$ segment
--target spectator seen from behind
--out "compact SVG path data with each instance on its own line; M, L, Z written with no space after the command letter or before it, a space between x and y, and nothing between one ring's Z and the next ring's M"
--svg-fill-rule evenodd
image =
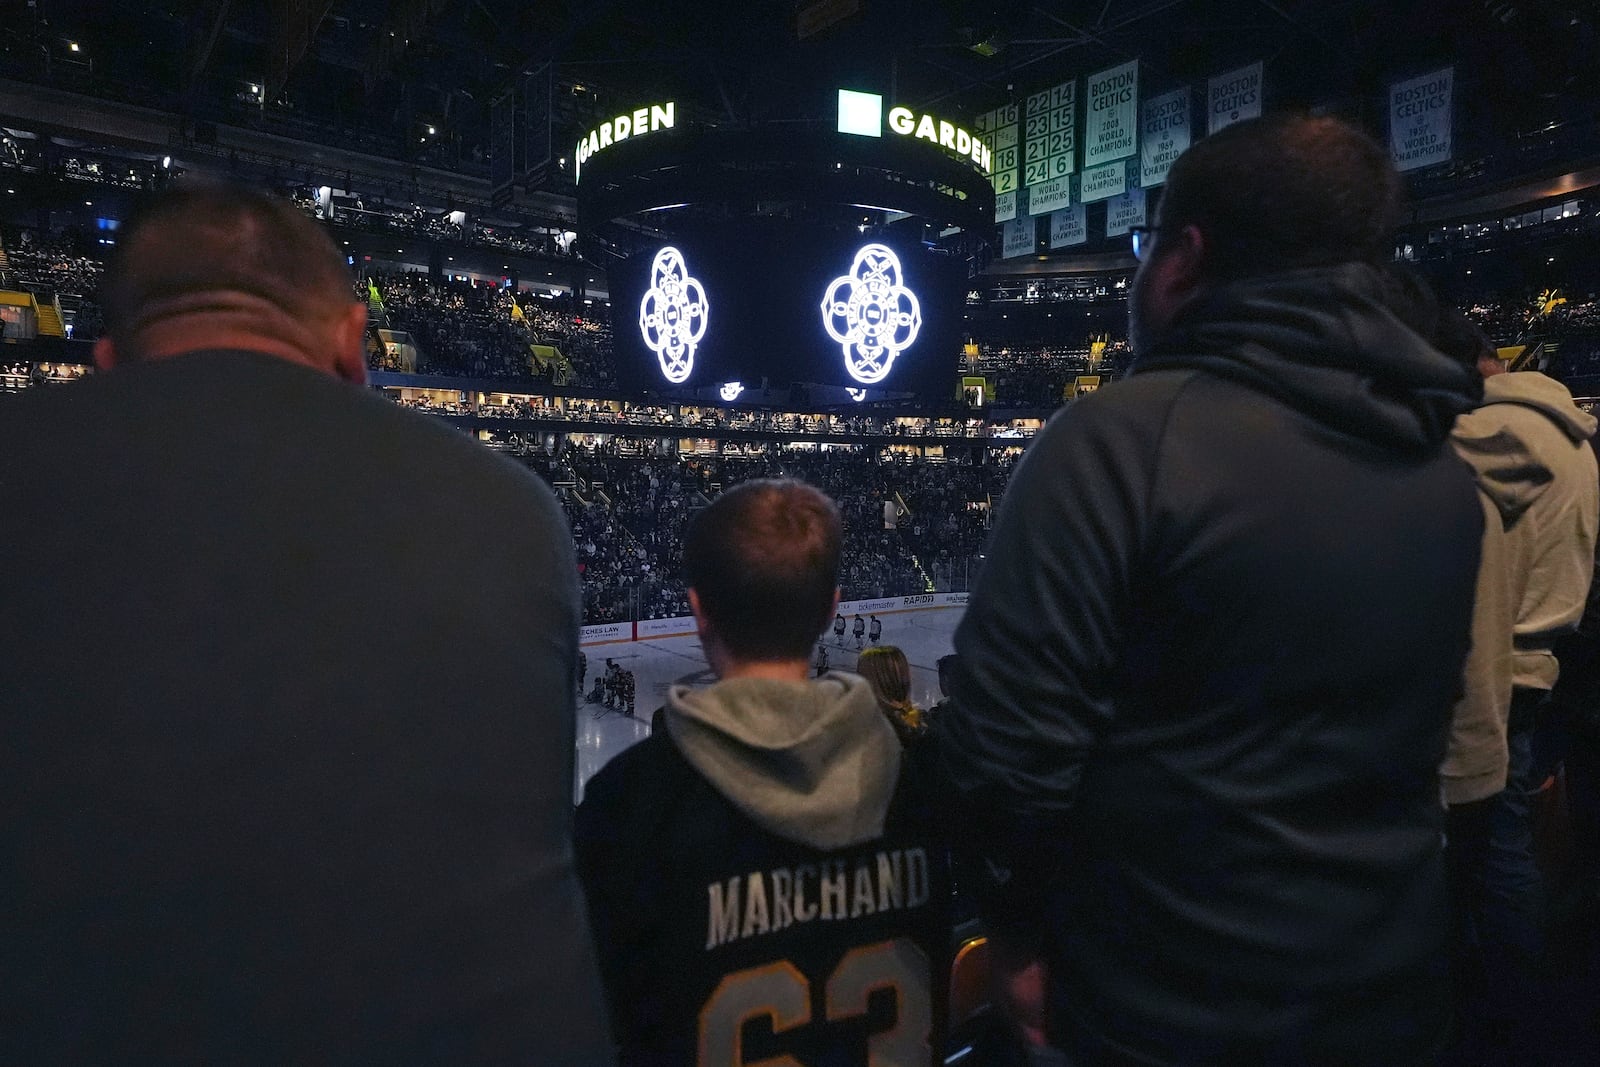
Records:
M924 725L921 711L910 698L911 676L909 663L903 651L896 646L877 646L866 649L858 658L857 673L868 681L879 708L904 745L923 733Z
M994 938L1004 1005L1031 1042L1063 1047L1075 1063L1422 1063L1444 1040L1450 1013L1439 769L1466 653L1483 521L1470 471L1446 447L1452 422L1482 391L1472 370L1436 351L1384 270L1401 185L1382 147L1335 118L1278 117L1235 124L1195 144L1174 165L1151 227L1134 235L1141 263L1130 292L1131 376L1070 404L1034 440L1003 500L981 580L957 633L953 703L936 719L975 890Z
M1553 768L1538 758L1546 703L1560 673L1553 647L1558 639L1574 632L1584 613L1593 570L1600 511L1600 476L1591 444L1597 421L1577 407L1565 386L1537 371L1509 372L1480 334L1476 367L1484 378L1483 404L1457 419L1453 434L1454 448L1472 467L1484 492L1499 502L1503 520L1505 560L1501 574L1486 576L1478 610L1495 603L1495 585L1506 591L1496 617L1498 643L1510 642L1509 694L1499 678L1497 693L1510 712L1494 739L1503 745L1496 762L1500 787L1479 803L1451 809L1457 838L1452 847L1468 928L1479 949L1483 993L1462 1014L1479 1047L1511 1059L1538 1043L1549 1027L1542 1015L1545 893L1534 849L1531 800Z
M72 559L72 566L13 567L0 574L0 730L0 852L6 863L0 982L7 999L0 1049L3 1062L507 1062L535 1055L564 1064L611 1062L597 972L572 862L570 824L578 599L572 541L551 493L534 476L443 425L362 390L365 310L352 300L343 258L318 226L289 204L240 188L183 185L159 197L125 227L102 294L107 332L95 348L101 373L70 387L17 397L0 424L0 541L30 560Z
M936 826L936 789L903 755L865 680L842 672L809 679L811 649L835 613L841 532L839 513L827 496L801 482L761 479L730 489L694 518L687 533L684 567L699 635L717 682L706 689L672 686L662 716L665 728L619 755L589 782L577 819L578 852L615 1027L626 1063L722 1065L764 1059L811 1063L932 1063L941 1049L950 928L948 878Z

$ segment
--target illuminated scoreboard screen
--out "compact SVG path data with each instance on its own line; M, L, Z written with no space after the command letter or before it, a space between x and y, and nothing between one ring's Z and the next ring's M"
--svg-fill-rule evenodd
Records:
M610 271L614 342L623 386L658 391L690 391L731 382L814 383L892 394L944 396L951 392L962 341L961 317L966 281L965 261L930 251L914 241L876 235L820 232L786 223L748 222L646 246Z

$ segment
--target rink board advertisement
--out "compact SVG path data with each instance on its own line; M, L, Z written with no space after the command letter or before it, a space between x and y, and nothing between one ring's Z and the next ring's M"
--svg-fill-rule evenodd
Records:
M1403 172L1451 161L1453 154L1453 67L1390 85L1389 91L1391 155L1397 169Z
M854 614L867 615L912 610L966 606L969 593L932 593L845 602L838 604L838 613L848 617Z
M641 640L663 637L689 635L697 632L695 620L693 616L665 619L643 620L636 624L636 639Z
M633 640L633 622L612 622L580 627L580 644L585 645Z
M695 621L692 616L675 618L599 624L580 628L580 645L584 646L688 636L696 634ZM950 593L930 593L844 602L838 605L837 612L849 618L857 613L863 616L891 614L912 611L966 607L969 595L965 592Z

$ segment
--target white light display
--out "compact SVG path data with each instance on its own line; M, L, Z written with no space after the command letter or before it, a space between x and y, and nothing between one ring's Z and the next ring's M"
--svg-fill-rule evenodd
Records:
M682 383L691 375L696 347L705 335L709 316L709 306L703 286L689 275L682 253L669 246L661 249L654 258L651 270L651 285L641 300L639 322L641 336L646 346L656 353L664 377L672 384Z
M726 383L720 388L720 395L722 399L727 402L733 402L741 395L744 389L740 382L735 381Z
M902 283L903 273L899 259L891 248L876 243L863 246L856 254L849 274L833 279L821 304L823 323L828 335L842 346L848 374L863 385L881 382L889 373L896 357L915 342L921 326L920 306L915 294Z
M853 401L858 403L864 401L868 392L864 389L847 388L846 391Z

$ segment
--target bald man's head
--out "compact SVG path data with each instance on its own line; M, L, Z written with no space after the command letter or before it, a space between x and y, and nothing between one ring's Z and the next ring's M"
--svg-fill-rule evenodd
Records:
M296 359L347 378L355 376L350 351L359 352L365 325L364 312L351 296L349 272L338 249L319 225L285 200L233 185L195 185L167 191L145 205L124 228L101 292L106 328L108 363L126 363L205 348L253 348Z

